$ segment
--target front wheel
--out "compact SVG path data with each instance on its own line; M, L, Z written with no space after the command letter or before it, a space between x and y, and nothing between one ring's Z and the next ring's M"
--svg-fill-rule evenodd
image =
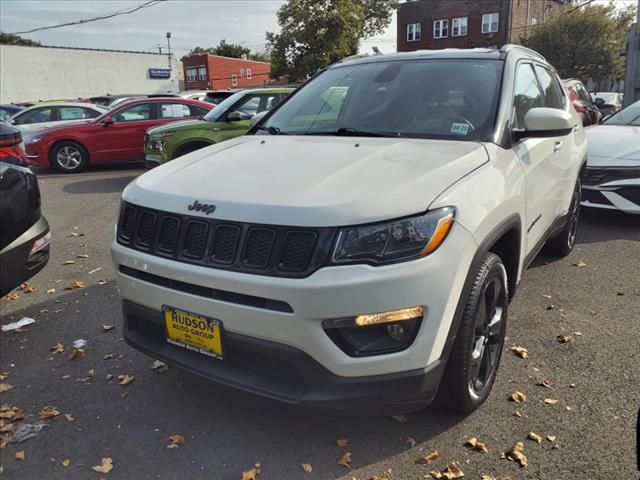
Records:
M547 242L547 251L552 255L558 257L564 257L570 254L574 249L579 220L581 200L581 181L578 177L572 198L566 223L563 229L558 235Z
M86 169L89 163L89 155L85 148L77 142L69 141L64 141L55 145L52 149L50 155L50 162L55 168L64 173L75 173L80 172Z
M451 410L461 413L469 413L475 410L488 398L496 376L504 343L508 310L508 287L506 270L500 257L492 253L486 253L476 271L472 288L467 298L462 318L438 393L438 403Z

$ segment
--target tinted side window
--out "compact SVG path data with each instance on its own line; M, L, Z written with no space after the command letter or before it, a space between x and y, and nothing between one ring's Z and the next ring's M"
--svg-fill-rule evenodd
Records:
M80 107L58 107L58 113L59 119L63 121L76 120L81 120L87 118L94 118L98 114L92 110ZM89 114L96 114L90 116Z
M160 113L160 118L185 118L191 116L191 111L188 105L184 104L172 103L170 104L161 104Z
M53 108L48 108L42 108L31 111L23 115L16 119L16 124L29 124L53 121Z
M189 105L190 110L191 112L191 116L203 116L207 114L208 110L202 107L191 105Z
M564 95L561 88L558 83L557 79L546 68L536 65L535 70L542 89L544 93L545 102L545 106L550 108L563 109L564 107Z
M514 93L514 123L513 127L521 129L524 128L524 118L527 112L532 108L544 106L543 98L531 64L521 64L517 69Z
M120 112L113 117L115 122L122 122L143 121L151 119L151 103L143 103L125 109Z

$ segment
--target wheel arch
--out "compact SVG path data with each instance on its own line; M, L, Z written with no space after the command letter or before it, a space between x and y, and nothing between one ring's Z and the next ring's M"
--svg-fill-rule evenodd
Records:
M186 151L190 150L192 146L197 146L196 150L202 148L216 144L208 140L201 139L197 139L190 139L183 142L176 147L172 156L172 159L174 159L185 154Z

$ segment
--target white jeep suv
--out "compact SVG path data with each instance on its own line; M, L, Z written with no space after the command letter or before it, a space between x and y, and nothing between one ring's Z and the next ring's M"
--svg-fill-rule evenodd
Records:
M506 46L499 50L483 49L426 51L350 58L326 68L265 117L245 136L194 152L142 175L126 187L112 250L123 302L125 338L130 345L148 355L223 384L291 403L383 413L419 410L438 396L457 411L473 411L487 398L496 374L504 342L508 306L522 273L544 244L557 256L567 255L574 246L580 203L580 176L586 160L586 142L580 119L572 108L552 67L537 53L519 46Z

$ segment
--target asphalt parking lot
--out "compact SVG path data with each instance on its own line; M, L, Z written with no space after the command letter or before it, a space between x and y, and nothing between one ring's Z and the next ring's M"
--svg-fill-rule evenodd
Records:
M37 321L23 331L1 333L0 368L7 391L0 393L0 404L21 408L26 417L4 428L7 444L0 452L3 479L239 479L259 463L258 480L383 478L392 480L430 478L429 472L456 460L467 478L604 479L637 479L635 451L636 417L640 403L640 218L620 214L584 212L574 253L562 261L551 261L542 254L526 272L510 310L507 345L526 347L529 356L522 359L507 349L491 397L478 411L464 419L434 408L403 418L371 417L352 412L316 411L285 405L214 385L173 368L152 369L153 360L129 348L122 339L120 305L108 248L118 210L120 191L143 170L136 168L96 169L75 176L39 171L45 214L52 226L53 250L48 267L29 282L35 292L17 291L17 298L1 300L2 325L30 316ZM23 443L12 443L11 428L40 422L48 426ZM521 440L529 466L523 467L500 456ZM472 436L487 444L487 452L474 451L462 445ZM74 340L85 339L84 355L69 360ZM105 458L112 458L113 468L108 474L92 471ZM416 464L416 459L436 449L439 455L430 465ZM526 402L512 402L509 396L517 390L526 396ZM352 454L350 468L336 463L347 452ZM531 431L541 437L541 443L526 438ZM44 409L58 416L39 420ZM311 464L312 473L304 473L300 464ZM349 439L346 447L337 446L337 439ZM78 280L85 288L69 289ZM24 460L16 459L16 452L24 452Z

